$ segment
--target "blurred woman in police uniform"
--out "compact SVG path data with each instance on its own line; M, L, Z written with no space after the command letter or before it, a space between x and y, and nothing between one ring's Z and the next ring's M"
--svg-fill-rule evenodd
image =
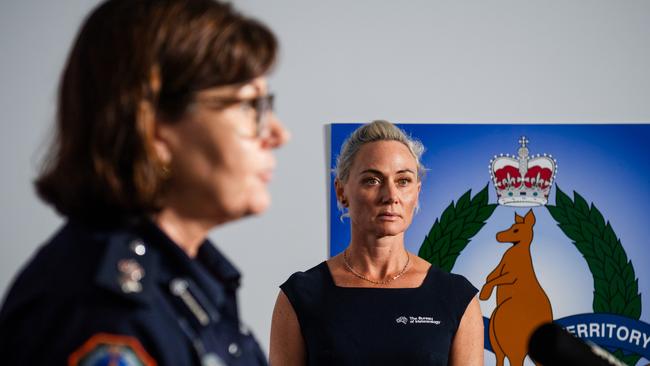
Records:
M208 231L221 224L265 211L271 201L267 188L276 162L271 151L287 142L288 134L272 112L272 98L265 77L274 62L277 49L276 37L263 25L236 12L228 5L209 0L109 0L98 6L86 20L69 55L59 89L56 141L36 185L39 195L68 219L65 225L36 253L9 290L0 314L0 354L4 365L65 365L264 365L266 358L251 334L240 324L236 301L240 273L206 238Z

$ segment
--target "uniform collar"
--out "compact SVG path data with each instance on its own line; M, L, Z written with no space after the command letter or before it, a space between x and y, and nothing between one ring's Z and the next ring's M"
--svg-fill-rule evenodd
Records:
M209 239L206 239L199 249L197 255L197 259L206 265L206 266L215 276L221 280L228 289L235 290L240 286L241 274L234 264L225 257Z
M162 251L166 252L167 255L173 257L177 263L188 268L192 267L192 262L199 263L208 270L211 275L216 277L228 290L235 290L240 286L241 274L237 269L217 248L209 239L205 239L200 246L196 258L190 258L180 246L170 238L155 224L149 220L144 220L140 226L139 230L142 234L145 240L156 246Z

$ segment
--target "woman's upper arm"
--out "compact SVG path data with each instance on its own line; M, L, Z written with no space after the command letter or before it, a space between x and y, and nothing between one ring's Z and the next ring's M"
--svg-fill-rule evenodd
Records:
M460 324L452 342L449 364L452 365L474 366L483 365L484 351L484 331L482 315L477 297L475 296L470 302L462 316Z
M270 362L271 366L304 366L306 363L306 353L305 346L297 316L289 300L282 290L278 295L273 313L271 329L270 350Z

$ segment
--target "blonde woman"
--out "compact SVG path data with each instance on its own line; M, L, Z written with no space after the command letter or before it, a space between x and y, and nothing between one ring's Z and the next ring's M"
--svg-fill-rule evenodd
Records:
M351 239L347 248L340 254L304 272L295 273L282 285L273 314L270 355L271 364L277 366L338 365L483 365L483 324L475 288L463 277L441 271L405 249L404 234L410 225L418 202L423 168L420 162L423 146L410 138L400 129L387 121L375 121L356 130L344 144L337 161L335 187L339 205L347 211L351 227Z

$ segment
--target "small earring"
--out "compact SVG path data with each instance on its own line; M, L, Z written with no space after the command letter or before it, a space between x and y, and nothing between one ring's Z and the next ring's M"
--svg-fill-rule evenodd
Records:
M348 207L347 206L348 203L346 199L342 199L341 202L341 203L344 207Z

